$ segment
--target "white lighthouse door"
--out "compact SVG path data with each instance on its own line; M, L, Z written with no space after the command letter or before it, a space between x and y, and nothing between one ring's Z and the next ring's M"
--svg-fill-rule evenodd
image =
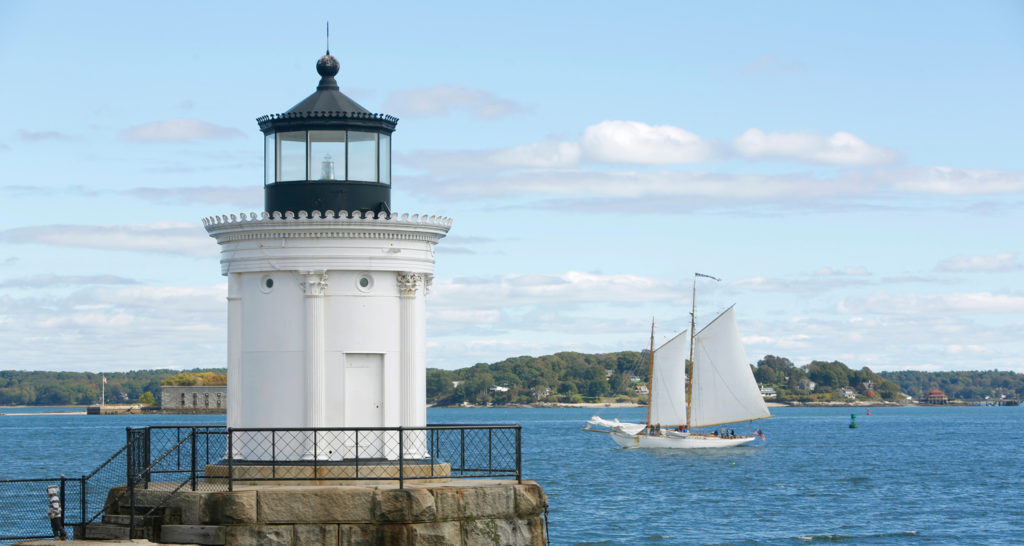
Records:
M384 427L383 389L383 354L348 353L346 357L345 398L346 427ZM358 436L358 454L356 450L356 434L350 434L347 453L349 458L383 458L383 432L359 431Z

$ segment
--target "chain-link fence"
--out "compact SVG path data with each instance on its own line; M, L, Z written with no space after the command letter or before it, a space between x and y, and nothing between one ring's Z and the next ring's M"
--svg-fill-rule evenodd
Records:
M51 479L28 479L0 480L0 541L35 538L50 538L54 536L48 514L48 497L46 493L47 487L57 485L60 489L62 503L65 498L65 488L73 481L60 477ZM65 513L64 517L76 517ZM79 480L73 480L77 484Z
M129 434L137 433L141 434L141 440L136 443L137 449L132 451L133 481L147 487L152 482L184 482L189 490L217 490L220 489L204 481L206 467L224 460L227 455L227 428L220 426L197 426L193 427L171 426L153 426L140 429L130 429Z
M221 471L229 486L236 483L366 480L397 480L402 487L405 480L475 477L511 477L521 480L521 427L517 425L435 425L424 427L350 428L232 429L228 433L229 450L232 454Z

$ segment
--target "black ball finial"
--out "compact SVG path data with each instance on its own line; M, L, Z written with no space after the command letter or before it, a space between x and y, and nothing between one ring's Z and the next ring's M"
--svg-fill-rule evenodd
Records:
M340 69L340 65L337 59L328 53L321 57L317 62L316 67L318 74L322 77L332 78L337 75Z

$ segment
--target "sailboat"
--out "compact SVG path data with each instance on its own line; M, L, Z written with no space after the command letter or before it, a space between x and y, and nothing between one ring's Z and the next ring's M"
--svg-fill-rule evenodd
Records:
M759 430L753 435L736 435L725 429L697 432L694 428L717 427L771 417L755 380L742 345L733 307L727 309L698 332L694 333L696 318L696 277L717 278L697 273L694 280L693 305L690 330L677 335L656 349L654 345L654 326L652 320L651 349L649 354L650 391L646 424L608 420L595 416L588 421L586 431L607 433L622 448L659 448L678 449L735 447L765 436ZM693 364L687 370L687 341L689 341L689 362Z

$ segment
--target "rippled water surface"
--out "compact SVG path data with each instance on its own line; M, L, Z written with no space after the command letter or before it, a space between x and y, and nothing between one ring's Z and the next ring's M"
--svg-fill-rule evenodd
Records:
M523 428L525 478L537 481L548 493L550 532L552 544L803 543L807 542L890 543L1000 543L1024 541L1024 431L1024 408L975 407L913 408L873 408L870 417L863 408L773 408L776 418L758 423L769 439L746 447L709 451L621 450L606 435L581 432L581 426L590 415L641 421L644 409L430 409L430 423L521 423ZM143 416L11 415L27 411L0 408L0 474L0 478L74 476L89 472L125 442L125 428L159 424L223 424L223 416ZM851 411L857 414L858 429L848 429Z

